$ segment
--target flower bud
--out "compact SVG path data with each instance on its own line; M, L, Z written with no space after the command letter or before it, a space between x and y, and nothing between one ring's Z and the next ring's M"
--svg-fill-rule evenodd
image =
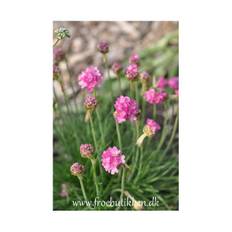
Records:
M87 96L84 102L84 105L87 110L91 110L95 109L96 105L97 105L97 101L95 97L93 96Z
M70 170L71 174L74 176L79 176L83 174L85 169L84 166L78 163L75 163L71 165Z
M82 156L82 157L87 158L91 158L94 152L94 149L92 145L90 144L81 144L80 148L80 152Z
M122 65L120 63L115 62L115 64L114 62L112 66L112 70L117 76L122 70Z
M58 47L54 47L53 50L53 59L54 63L58 63L62 60L63 60L65 55L62 49Z
M135 53L133 54L129 57L129 63L132 64L137 64L138 66L140 59L140 58L138 54Z
M53 78L54 80L58 80L59 79L61 75L61 71L58 65L54 64L53 65Z
M145 71L144 71L140 73L140 80L143 81L148 81L150 77L149 73Z
M107 54L109 51L109 45L107 41L100 41L98 45L97 46L98 51L103 54Z
M128 79L129 80L136 80L138 76L139 73L137 64L131 64L127 67L126 72L126 76Z

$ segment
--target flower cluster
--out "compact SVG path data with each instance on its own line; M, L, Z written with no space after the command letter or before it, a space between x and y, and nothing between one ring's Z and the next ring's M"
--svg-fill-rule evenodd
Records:
M89 93L93 92L94 88L98 86L100 86L101 83L103 78L102 74L97 67L91 66L89 67L88 67L79 75L78 80L79 80L79 84L83 90L83 88L86 88Z
M125 157L122 153L118 148L114 146L115 147L110 147L102 153L101 157L102 159L102 165L106 171L112 174L113 175L119 171L118 169L120 166L121 165L125 163Z
M167 94L166 92L162 91L159 92L152 88L150 89L144 93L144 97L147 102L151 104L159 104L163 103L166 99L168 95Z
M121 96L119 97L118 97L114 105L116 111L114 112L114 116L116 120L117 123L121 123L128 120L133 121L135 121L137 118L139 111L138 105L136 101L135 100L130 98L127 96Z

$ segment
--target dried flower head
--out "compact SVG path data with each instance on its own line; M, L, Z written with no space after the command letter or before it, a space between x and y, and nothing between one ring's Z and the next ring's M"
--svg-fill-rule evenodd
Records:
M63 27L61 27L55 30L56 38L59 40L61 40L67 37L68 38L70 38L70 34L69 30Z
M109 52L109 45L107 41L100 41L97 46L98 51L102 53L103 54L105 54Z
M155 91L155 89L151 89L153 88L150 89L144 93L144 97L147 102L151 104L159 104L163 103L166 99L168 95L167 94L167 93L163 91L159 92Z
M112 66L112 70L115 74L119 74L122 70L122 65L120 63L116 62L115 63L114 62Z
M112 174L113 175L119 171L118 169L121 165L125 163L125 157L118 148L114 146L115 147L110 147L102 153L101 157L102 159L102 165L106 171Z
M86 158L91 158L94 152L94 149L92 145L90 144L81 144L80 148L80 152L83 157Z
M88 92L93 92L94 88L100 86L100 85L102 81L103 77L101 73L97 67L95 67L91 66L87 68L79 75L78 79L79 81L79 86L80 84L81 88L86 88Z
M139 111L138 105L136 101L135 100L130 98L127 96L121 96L119 97L118 97L114 105L116 111L114 112L114 116L116 120L117 123L121 123L128 120L133 121L135 121L137 118Z
M126 73L125 73L127 78L129 79L127 80L136 80L139 74L138 65L136 64L130 64L126 69Z
M78 163L75 163L71 165L70 170L71 174L75 176L79 176L83 174L85 169L83 165Z
M138 54L135 53L133 54L129 57L129 63L132 64L137 64L138 65L140 61L140 58Z

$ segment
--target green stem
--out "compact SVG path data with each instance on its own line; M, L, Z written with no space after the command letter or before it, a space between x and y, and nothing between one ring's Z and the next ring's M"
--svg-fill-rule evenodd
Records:
M135 90L136 100L139 105L139 95L138 86L138 82L136 79L135 86Z
M91 130L93 138L95 148L98 153L98 148L97 143L95 131L92 118L92 113L90 113L90 122Z
M96 160L94 159L95 160L91 159L92 166L93 170L93 177L95 185L97 197L99 197L99 193L98 182L96 174Z
M117 134L118 140L118 142L120 150L122 150L122 145L120 132L118 123L116 121L115 119L115 121Z
M157 114L157 110L156 105L153 105L153 118L156 118Z
M176 133L178 122L178 112L177 114L174 125L172 133L170 139L166 148L164 152L165 155L166 153L169 149L174 139Z
M72 79L72 75L71 70L69 66L67 58L65 57L64 59L66 67L69 77L70 84L73 92L74 102L76 110L77 110L77 104L75 96L75 89L73 85Z
M123 165L122 169L122 173L121 184L121 190L120 201L122 204L123 198L124 188L125 182L124 184L125 180L125 168Z
M119 90L120 90L120 94L122 94L121 81L121 77L119 73L117 76L118 80Z
M53 45L54 48L60 40L58 39L57 38Z
M87 201L88 201L85 190L83 182L82 177L78 177L80 184L83 196L86 202Z
M101 140L102 146L105 146L105 140L103 131L101 118L97 107L96 110L96 111L98 123L101 135Z

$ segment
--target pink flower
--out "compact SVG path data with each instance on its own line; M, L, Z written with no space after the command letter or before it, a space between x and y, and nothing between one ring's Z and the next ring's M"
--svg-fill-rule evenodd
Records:
M172 77L168 82L169 87L173 89L174 90L178 90L179 88L179 82L178 77Z
M147 119L146 122L146 126L148 126L153 134L155 134L156 131L160 130L160 125L155 121L151 119Z
M135 80L137 77L139 73L137 64L130 64L126 69L126 77L130 80Z
M168 84L167 80L163 77L160 77L156 84L156 87L160 89L164 89L167 85Z
M139 64L140 58L138 54L135 53L133 54L129 57L129 63L132 64Z
M80 152L82 156L86 158L90 158L93 154L94 153L94 149L92 145L90 144L81 144L80 148Z
M85 170L83 165L82 165L78 163L75 163L71 165L70 170L72 175L77 176L81 174L83 174L84 170Z
M81 88L86 88L88 92L93 92L94 88L98 86L100 86L103 77L101 73L98 69L99 68L91 66L87 68L79 75L78 79L79 81L79 86L80 84Z
M120 165L125 163L125 157L118 148L114 146L115 147L110 147L102 153L101 158L102 156L102 165L106 171L112 174L113 175L119 171L118 169Z
M118 97L114 105L116 111L115 111L114 115L117 122L117 123L121 123L127 120L134 121L136 120L139 112L138 106L137 102L133 99L132 99L127 96L122 96Z
M144 93L144 96L145 100L151 104L159 104L163 103L166 99L167 97L167 93L162 91L160 92L156 92L155 89L150 89Z

